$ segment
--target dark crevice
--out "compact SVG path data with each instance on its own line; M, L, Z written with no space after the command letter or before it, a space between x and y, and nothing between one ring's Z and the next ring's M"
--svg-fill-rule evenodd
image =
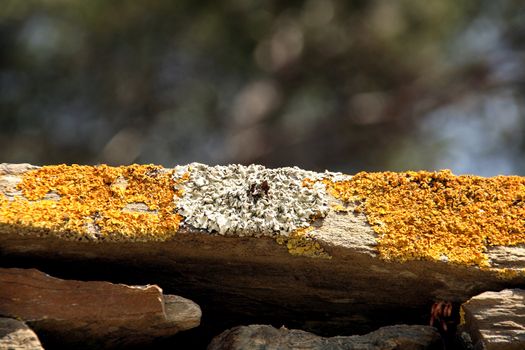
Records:
M194 329L176 334L172 337L155 341L155 349L172 348L174 343L182 348L205 349L213 337L225 330L239 325L260 324L268 324L278 328L282 326L310 331L321 336L330 336L364 334L383 326L395 324L428 324L430 301L428 308L399 309L394 307L381 309L377 308L367 317L374 322L362 322L358 319L355 325L349 326L346 319L329 311L323 312L323 300L310 300L312 308L296 309L294 305L283 304L280 300L262 300L255 295L249 295L254 290L247 286L245 290L231 290L226 286L206 283L205 279L172 268L168 269L158 266L138 266L98 260L82 261L73 261L56 258L50 259L44 258L4 257L0 258L0 267L35 268L57 278L87 281L103 281L133 285L156 284L162 288L164 294L175 294L191 299L201 307L202 311L201 325ZM46 349L54 349L62 341L49 334L43 334ZM209 288L201 287L209 284Z

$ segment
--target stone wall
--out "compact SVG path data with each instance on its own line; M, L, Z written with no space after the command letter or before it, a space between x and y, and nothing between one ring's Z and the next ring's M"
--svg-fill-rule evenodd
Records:
M79 281L104 281L134 285L157 284L165 294L189 298L200 306L203 315L200 326L160 341L167 345L172 340L204 349L212 338L228 328L251 324L264 324L312 332L322 337L347 336L372 332L379 328L398 324L433 325L449 348L468 330L455 332L460 322L460 305L482 292L525 287L525 178L456 176L448 172L362 173L352 176L336 173L315 173L295 168L267 169L260 166L237 166L211 167L195 164L168 169L152 165L136 165L123 167L95 166L36 166L1 164L0 169L0 268L36 268L57 278Z

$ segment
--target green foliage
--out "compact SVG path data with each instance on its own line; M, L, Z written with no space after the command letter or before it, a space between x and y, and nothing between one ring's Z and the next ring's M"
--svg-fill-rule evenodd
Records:
M311 169L333 168L347 171L413 167L417 168L454 167L458 160L444 157L448 151L431 152L449 136L425 132L425 125L435 112L452 105L462 113L455 119L467 120L469 99L477 99L478 106L491 101L491 97L510 94L518 110L523 89L516 81L497 74L502 62L511 64L520 58L525 28L518 2L464 1L367 1L317 0L284 2L276 1L127 1L3 0L0 20L0 158L4 161L107 163L154 162L166 165L196 161L216 163L257 162L272 166L296 164ZM515 147L503 155L513 163L497 171L523 171L523 117L516 117L513 124ZM455 171L491 172L487 168L460 167ZM491 154L503 148L497 143L482 151ZM413 156L415 147L425 151L427 157ZM477 152L467 150L466 156L474 162ZM448 141L449 148L463 147ZM476 38L476 28L484 29Z

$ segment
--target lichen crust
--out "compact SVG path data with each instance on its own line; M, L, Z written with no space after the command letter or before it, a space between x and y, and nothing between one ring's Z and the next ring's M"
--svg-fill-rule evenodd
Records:
M315 240L315 235L311 233L314 229L311 225L310 227L297 229L288 235L278 235L275 239L278 244L286 246L289 253L296 256L304 256L314 258L330 259L332 258L325 250L320 243Z
M58 165L43 167L26 172L17 186L22 194L11 198L0 194L0 211L3 227L14 227L23 226L44 235L51 234L67 239L92 241L113 240L140 241L166 240L177 232L182 217L176 213L173 198L177 196L172 176L172 171L153 165L135 165L116 167L101 165L96 166L74 165ZM147 210L133 210L133 206L142 207Z
M371 173L361 172L346 181L323 180L332 196L347 202L359 203L357 211L364 211L368 221L378 235L378 249L380 257L385 260L401 262L412 260L431 260L478 266L484 268L490 268L491 263L486 253L488 246L509 246L525 244L525 178L516 176L499 176L488 178L466 175L457 177L447 170L437 172L413 171L399 173L389 172Z
M182 197L175 200L178 211L184 218L184 222L196 228L224 235L250 236L277 235L288 236L291 232L308 227L314 218L325 216L329 209L329 197L322 179L342 175L328 172L323 174L307 171L294 167L270 169L260 165L248 165L209 166L202 164L195 163L182 167L178 167L173 178L178 181L180 174L189 173L189 180L182 183ZM308 178L319 180L308 186L304 185Z

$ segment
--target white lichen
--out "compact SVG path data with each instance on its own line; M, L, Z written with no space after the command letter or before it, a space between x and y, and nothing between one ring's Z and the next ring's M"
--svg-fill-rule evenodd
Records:
M189 179L182 182L182 197L175 199L178 211L184 218L184 222L196 228L221 234L251 235L256 236L272 234L287 234L297 229L309 226L313 218L325 216L329 210L328 197L324 183L312 182L310 186L303 186L304 179L317 180L324 178L339 179L345 175L328 172L321 174L300 169L296 167L288 168L269 169L259 165L244 166L240 165L217 166L211 167L197 162L186 166L176 168L175 181L185 173L189 173Z

